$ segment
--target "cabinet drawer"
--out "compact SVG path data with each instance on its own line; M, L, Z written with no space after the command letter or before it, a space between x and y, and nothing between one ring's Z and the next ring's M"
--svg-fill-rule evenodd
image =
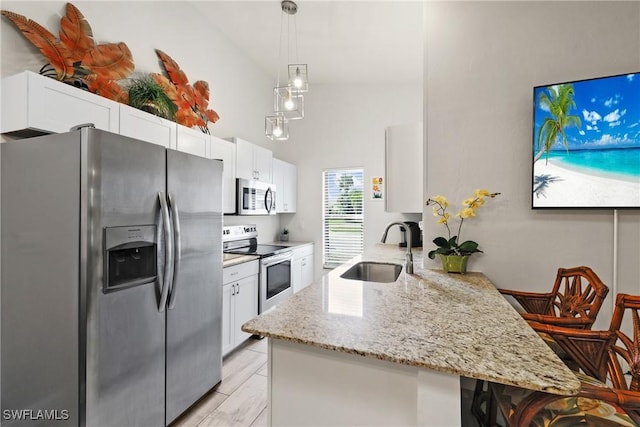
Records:
M305 245L301 247L295 248L293 252L293 258L300 258L311 255L314 253L314 247L311 243L310 245Z
M227 284L231 282L236 281L249 276L259 274L259 264L258 260L251 261L224 268L223 271L223 284Z

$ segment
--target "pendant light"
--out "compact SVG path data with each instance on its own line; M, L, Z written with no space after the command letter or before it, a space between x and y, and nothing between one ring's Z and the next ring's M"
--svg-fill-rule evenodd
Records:
M293 17L294 32L293 30L295 57L297 63L297 41L295 15L297 11L297 4L290 0L282 0L281 5L281 19L278 64L277 83L273 90L274 102L274 114L265 117L265 135L272 140L288 140L288 120L295 120L304 118L304 98L303 93L308 91L308 77L307 64L289 63L291 31L290 21ZM285 16L287 21L287 65L288 81L286 86L280 84L280 61L282 54L282 43L284 22Z
M265 132L266 136L273 140L288 140L289 136L289 130L288 119L281 114L273 114L275 115L265 117Z

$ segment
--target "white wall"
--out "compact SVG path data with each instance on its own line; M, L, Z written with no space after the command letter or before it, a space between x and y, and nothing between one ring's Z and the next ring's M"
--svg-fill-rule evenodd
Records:
M282 227L289 227L292 240L315 241L316 275L321 273L322 256L322 172L326 169L346 167L364 167L365 187L374 176L384 176L385 127L393 125L422 121L422 88L419 82L415 84L345 86L341 85L313 85L305 98L305 119L290 123L290 140L276 145L273 155L298 165L298 194L297 213L280 215ZM365 247L369 247L379 242L386 224L399 219L420 221L420 214L393 214L384 212L384 202L380 200L370 200L365 188L364 217ZM396 227L389 235L388 242L398 242L401 234Z
M426 175L427 195L442 194L455 201L464 199L474 188L486 188L503 194L483 207L477 218L465 225L466 237L478 241L486 253L474 255L470 261L470 269L483 271L499 287L545 292L551 288L557 268L584 265L590 266L611 289L613 278L613 212L609 210L530 210L531 168L532 87L541 84L575 80L640 70L640 2L568 2L428 2L426 10L426 36L425 109L427 165ZM640 294L640 212L636 210L620 211L618 291ZM430 208L425 208L425 242L444 231L432 219ZM601 328L608 326L612 305L610 296L600 314L598 324Z
M272 76L266 74L229 40L203 18L192 5L178 1L151 2L145 1L74 1L73 3L87 19L97 42L125 42L132 53L137 72L164 72L155 52L156 48L165 52L176 61L192 83L198 80L208 81L210 88L210 107L218 112L221 118L216 124L210 125L211 134L220 137L238 136L273 150L273 142L264 137L264 116L272 111ZM26 70L37 72L46 61L39 51L28 42L9 20L4 17L0 20L1 52L0 76L4 77ZM66 1L2 1L1 8L20 14L35 21L57 36L60 26L60 17L64 14ZM277 217L245 217L225 216L225 224L258 223L261 241L270 241L277 235L279 226Z

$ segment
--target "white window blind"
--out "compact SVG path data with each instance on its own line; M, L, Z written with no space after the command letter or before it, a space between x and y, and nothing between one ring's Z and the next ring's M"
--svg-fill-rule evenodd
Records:
M363 225L364 221L363 208L363 169L331 169L323 172L323 264L325 268L333 268L342 263L363 252Z

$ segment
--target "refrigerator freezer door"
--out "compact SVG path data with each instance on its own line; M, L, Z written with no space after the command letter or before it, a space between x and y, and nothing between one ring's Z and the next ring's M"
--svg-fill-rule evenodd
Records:
M163 279L165 242L158 193L165 189L165 148L93 129L83 129L84 176L86 215L81 220L84 237L81 241L81 257L86 258L86 276L87 316L86 387L86 426L158 426L164 424L165 314L158 309ZM157 279L120 289L104 292L106 240L107 230L120 226L129 231L132 243L141 239L142 230L150 227L156 232L157 254Z
M1 394L2 426L37 425L78 426L80 421L79 404L79 328L78 317L80 302L78 291L80 260L78 256L79 238L80 160L80 137L77 132L73 138L68 135L55 135L1 144L2 243L1 352ZM27 409L48 411L52 418L25 422Z
M170 195L170 208L177 211L177 219L174 211L172 219L179 220L179 231L179 240L174 242L175 256L178 267L175 271L167 308L166 379L166 421L167 425L218 383L221 379L222 356L221 347L222 275L222 162L198 157L167 149L167 191Z

